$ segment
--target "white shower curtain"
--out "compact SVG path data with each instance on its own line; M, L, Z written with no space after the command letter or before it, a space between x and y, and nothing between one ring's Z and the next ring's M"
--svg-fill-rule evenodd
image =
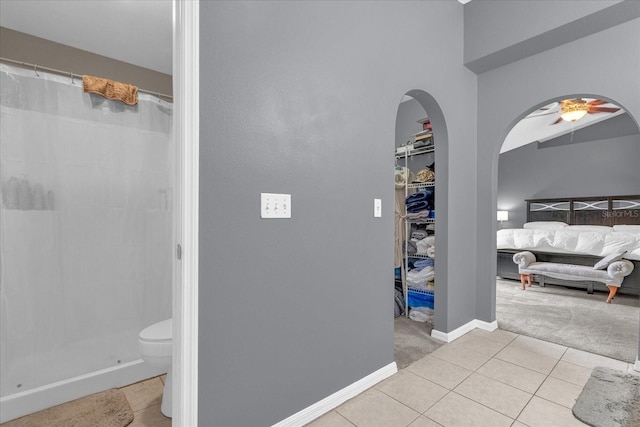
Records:
M172 179L171 104L142 94L136 107L82 92L82 81L0 64L0 180L2 184L2 206L0 213L0 398L139 359L137 336L141 328L171 316L171 215Z

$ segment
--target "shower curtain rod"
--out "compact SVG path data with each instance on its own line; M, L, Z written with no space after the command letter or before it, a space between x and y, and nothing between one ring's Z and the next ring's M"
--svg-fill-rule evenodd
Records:
M37 71L40 70L71 77L72 83L74 78L75 77L82 78L82 75L71 72L59 70L34 64L24 62L1 57L0 56L0 61L8 62L22 66L26 68L32 68L38 76ZM174 96L161 93L143 89L138 88L138 92L154 95L161 99L165 98L172 101Z

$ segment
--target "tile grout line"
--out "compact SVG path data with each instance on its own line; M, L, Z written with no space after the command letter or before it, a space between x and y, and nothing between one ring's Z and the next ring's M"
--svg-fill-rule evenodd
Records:
M340 417L355 427L359 427L357 425L352 422L345 416L339 413L337 409L339 408L335 408L332 412L334 412Z
M451 393L453 393L462 398L467 399L489 410L512 420L512 425L517 419L509 416L500 412L495 409L475 400L456 392L455 389L468 379L471 375L476 374L486 378L488 377L478 372L478 371L491 360L501 351L514 341L518 337L516 337L507 344L491 340L491 341L502 345L502 348L487 360L474 370L471 370L467 368L445 360L443 359L439 359L459 367L473 372L467 376L451 389L444 395L422 413L422 416L426 416L426 412ZM474 350L470 350L478 354L485 355ZM517 387L510 386L517 389ZM431 420L428 416L427 418Z
M543 398L537 395L537 393L550 376L553 371L558 365L564 355L565 355L569 348L565 346L565 349L562 354L558 359L551 370L546 374L544 379L532 394L531 397L523 407L515 419L517 421L529 404L530 404L534 397L537 397L549 401L549 400ZM551 403L556 403L555 401Z
M511 425L516 421L517 421L517 417L513 418L494 409L489 407L482 403L470 398L455 392L455 390L458 387L472 375L475 374L479 375L485 378L489 378L500 383L514 388L520 390L516 387L503 383L492 378L485 376L477 371L486 365L489 361L493 360L498 353L515 341L520 335L518 333L517 336L512 340L508 343L503 345L501 349L492 356L475 370L474 370L472 374L468 376L457 385L450 391L456 393L457 395L470 400L490 410L506 417L512 420ZM527 404L530 402L528 400ZM518 412L518 417L520 414ZM525 392L527 391L521 390ZM526 405L522 408L526 407Z

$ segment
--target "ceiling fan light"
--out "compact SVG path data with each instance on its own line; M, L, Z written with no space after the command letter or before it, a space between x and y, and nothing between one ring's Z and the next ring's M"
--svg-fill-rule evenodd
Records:
M589 107L586 101L580 99L575 100L566 100L561 102L561 118L566 121L574 122L583 118L587 114Z
M569 111L561 113L561 118L566 121L574 122L581 119L587 114L587 110L572 110L574 111Z

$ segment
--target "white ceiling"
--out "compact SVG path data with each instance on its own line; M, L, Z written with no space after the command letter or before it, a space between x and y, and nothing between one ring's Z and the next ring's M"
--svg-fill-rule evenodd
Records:
M0 26L140 66L167 74L172 74L172 35L173 21L172 0L0 0Z
M556 124L553 123L560 117L560 106L558 102L548 105L532 112L513 127L507 136L501 148L501 153L515 149L533 142L545 142L558 137L603 121L625 113L626 112L622 109L614 113L604 113L587 114L581 119L575 122L568 122L563 120ZM617 105L608 103L600 105L600 107L618 107ZM582 98L589 102L594 98Z
M0 0L0 26L140 66L167 74L172 74L173 0ZM504 143L501 152L505 152L536 141L545 141L623 113L608 114L604 113L589 115L574 124L564 122L550 126L557 119L557 113L543 116L536 110L512 129ZM472 0L458 0L462 5ZM404 97L404 101L412 98Z

